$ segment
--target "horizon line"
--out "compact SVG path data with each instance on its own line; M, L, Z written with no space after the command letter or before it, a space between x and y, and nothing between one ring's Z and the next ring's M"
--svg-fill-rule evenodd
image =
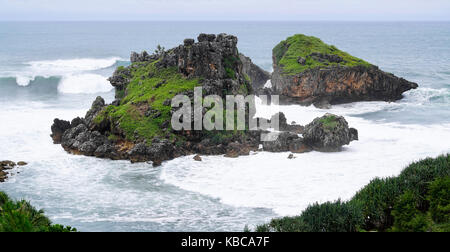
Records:
M313 20L252 20L237 20L239 19L233 20L188 20L190 19L182 20L163 20L165 19L157 20L122 20L106 19L102 20L92 19L80 20L76 19L72 20L57 19L51 20L52 19L46 20L41 19L31 20L24 20L6 19L4 20L0 19L0 22L351 22L372 23L395 22L450 22L450 19L446 20L431 20L427 19L419 20L412 20L408 19L402 20L344 20L319 20L321 19Z

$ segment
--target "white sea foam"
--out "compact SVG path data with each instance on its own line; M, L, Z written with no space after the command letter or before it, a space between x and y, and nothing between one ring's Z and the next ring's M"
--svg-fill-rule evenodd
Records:
M119 61L124 59L117 57L111 57L109 58L100 59L90 58L65 59L38 61L33 61L25 63L26 67L18 71L4 73L0 76L7 77L11 76L15 77L17 85L22 86L27 86L38 77L50 78L51 77L59 77L65 80L73 78L73 76L90 73L93 71L104 69L114 66ZM83 83L78 85L84 85ZM67 89L64 88L60 90Z
M63 77L61 81L58 86L58 91L61 93L69 93L73 94L84 93L95 93L108 92L114 89L104 76L99 75L95 74L78 74L76 75L70 75Z
M59 59L60 60L38 61L33 61L27 63L32 71L40 74L55 75L78 72L89 71L107 68L113 66L121 58L115 57L110 57L112 58L100 59L89 58L69 59L65 60Z
M32 76L17 75L19 76L16 76L16 83L20 86L25 86L29 85L30 82L36 78Z
M429 126L413 125L405 125L390 123L377 123L359 118L346 116L350 126L359 129L360 140L344 148L344 152L336 153L324 153L314 152L296 155L297 159L291 160L287 159L289 153L255 153L249 156L235 159L224 159L220 156L203 157L203 162L196 162L190 157L183 157L164 164L161 178L166 182L187 190L218 198L225 204L243 207L269 208L281 215L297 215L309 205L317 201L321 202L342 199L347 200L372 179L378 177L398 175L403 168L413 161L430 156L433 157L450 151L450 143L444 139L450 139L450 125L433 125ZM295 121L303 124L327 112L342 114L352 113L365 106L364 110L379 109L380 103L359 103L346 105L336 106L329 112L311 107L291 106L281 106L281 110L285 113L289 121ZM259 109L260 113L264 114L265 109Z

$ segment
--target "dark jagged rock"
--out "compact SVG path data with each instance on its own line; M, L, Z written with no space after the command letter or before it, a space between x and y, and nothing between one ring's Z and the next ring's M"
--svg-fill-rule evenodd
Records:
M148 54L146 51L143 51L143 52L139 54L135 52L132 52L130 57L130 61L133 63L138 62L143 62L148 61L155 60L158 58L153 55Z
M320 118L316 118L313 122L305 126L305 131L303 135L304 143L316 150L326 152L331 152L340 151L342 146L350 144L351 141L358 140L358 135L357 130L349 127L347 121L342 117L331 114L327 114Z
M262 69L253 63L250 58L245 56L241 54L239 54L240 60L242 61L243 65L243 72L250 81L253 90L259 94L263 93L264 86L271 76L270 73Z
M251 151L257 151L262 143L265 150L275 152L291 151L297 154L312 150L298 134L304 133L302 125L288 124L284 114L279 114L281 134L275 142L262 142L261 138L263 131L202 131L188 130L176 131L171 128L171 117L175 109L170 107L172 98L178 94L184 94L192 101L194 95L193 88L199 86L203 87L203 95L215 95L224 98L228 95L248 95L254 91L250 82L258 85L265 81L268 75L252 64L250 60L238 53L236 37L224 34L215 35L201 34L197 43L191 39L186 39L182 45L166 51L160 47L154 55L132 53L131 58L132 64L127 67L119 67L109 80L116 90L116 100L111 104L106 104L100 96L95 100L84 118L75 118L71 122L56 120L52 127L52 137L60 142L63 148L70 153L117 160L124 159L134 162L151 162L155 166L161 165L163 161L192 154L205 155L224 155L230 157L249 155ZM203 114L208 110L203 109ZM355 138L355 132L351 132Z
M305 143L303 138L299 138L294 140L289 143L289 150L290 152L299 154L301 153L305 153L309 152L313 150L309 145L305 144Z
M198 155L196 155L196 157L195 155L193 159L196 161L201 162L202 160L202 158Z
M8 178L9 173L8 170L11 170L18 166L24 166L28 164L22 161L16 163L12 161L6 160L4 161L0 161L0 183L5 182Z
M133 162L141 162L152 161L155 166L173 158L194 153L205 154L232 154L244 155L258 148L259 142L259 133L246 132L242 134L231 134L224 132L213 133L200 131L184 131L176 132L171 129L170 118L171 114L160 106L167 107L171 105L171 99L178 94L184 94L193 99L193 86L202 86L205 95L212 94L224 97L231 94L249 95L252 89L243 70L243 63L240 59L237 47L237 37L224 34L215 35L207 34L200 34L197 44L193 39L186 39L181 46L165 51L161 47L153 56L145 52L140 54L132 53L130 58L132 65L128 67L119 67L109 80L116 90L116 99L111 105L107 105L101 97L97 97L84 118L76 118L70 123L64 121L64 127L59 131L58 124L54 124L52 131L53 135L60 135L62 147L69 153L115 159L127 159ZM160 95L156 101L149 93L163 90L168 94ZM151 97L147 100L139 100L143 95ZM130 85L136 85L140 88L130 89ZM174 92L171 90L180 90L180 86L187 87L178 91Z
M274 115L271 120L272 120L276 117L278 117L279 123L280 131L285 131L294 133L298 134L302 134L304 130L304 127L300 125L293 124L289 124L287 123L287 119L284 113L281 112Z
M263 142L263 149L264 151L273 152L285 152L289 151L289 147L291 143L295 140L299 139L299 137L297 134L289 132L280 132L282 133L278 133L278 138L274 141L269 141Z
M105 106L105 102L103 98L99 96L98 96L94 102L93 103L90 109L86 114L84 119L86 123L89 127L90 129L94 129L97 125L93 122L94 119L97 115Z
M70 128L70 122L62 120L56 119L54 119L54 122L51 128L52 133L51 136L55 144L60 144L63 133Z
M273 51L274 70L271 81L274 93L284 96L284 103L297 103L307 105L313 104L326 109L331 104L336 104L360 101L393 101L401 99L404 92L417 88L417 84L382 71L379 68L339 50L335 47L324 44L320 39L301 35L296 35L280 43Z

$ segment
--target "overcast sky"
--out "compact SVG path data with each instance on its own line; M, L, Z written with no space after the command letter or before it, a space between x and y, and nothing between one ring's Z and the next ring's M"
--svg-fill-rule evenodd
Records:
M443 20L450 21L450 0L0 0L0 20L307 20L328 20L345 21L349 20L368 21L385 21L426 20L434 21Z

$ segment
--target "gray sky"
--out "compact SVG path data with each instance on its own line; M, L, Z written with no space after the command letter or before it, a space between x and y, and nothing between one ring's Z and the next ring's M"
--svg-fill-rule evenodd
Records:
M0 20L328 20L345 21L349 20L368 21L382 21L427 20L431 21L450 20L450 0L0 0Z

